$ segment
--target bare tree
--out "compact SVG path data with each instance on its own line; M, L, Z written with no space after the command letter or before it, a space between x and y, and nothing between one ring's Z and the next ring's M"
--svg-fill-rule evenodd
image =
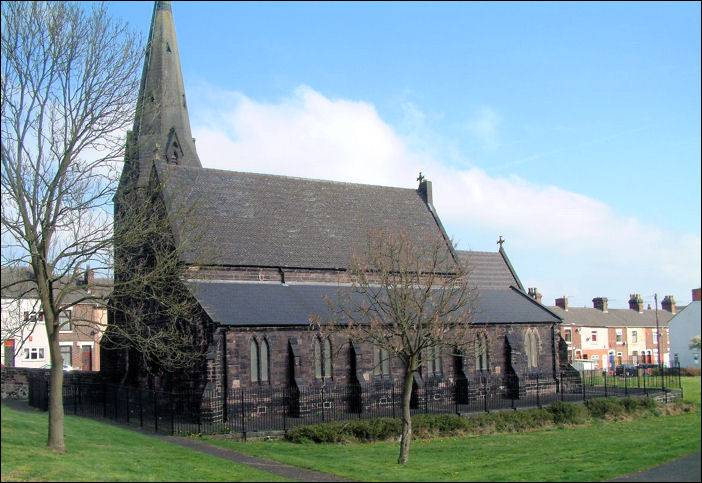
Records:
M1 91L2 128L2 267L30 266L32 284L43 311L52 367L50 379L48 446L58 451L64 451L62 387L63 376L58 334L61 325L60 312L95 295L75 282L86 264L93 263L96 269L108 268L112 249L112 201L118 173L114 161L123 158L124 134L134 116L135 93L138 87L141 43L123 22L111 18L102 4L85 13L78 4L59 2L2 2L2 68Z
M337 301L328 300L330 311L334 314L331 320L323 320L319 314L310 318L316 329L327 335L337 334L355 342L372 344L389 358L397 358L403 366L402 432L398 464L408 463L412 429L410 406L414 377L422 365L422 358L434 360L439 354L465 356L474 344L478 332L484 336L484 328L472 324L476 309L477 291L471 284L468 275L468 268L455 260L448 242L442 239L416 240L404 233L380 231L369 236L366 253L354 254L347 273L350 279L350 287L340 287Z

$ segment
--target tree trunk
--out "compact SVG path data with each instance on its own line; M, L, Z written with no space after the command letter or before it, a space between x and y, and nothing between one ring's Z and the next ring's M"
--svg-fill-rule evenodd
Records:
M46 320L49 341L51 366L50 373L49 412L49 422L47 446L56 451L65 452L64 429L63 385L64 374L63 373L63 360L58 339L58 327L51 330L48 328L53 325L52 321Z
M412 428L410 406L413 384L413 379L414 371L406 370L405 372L402 402L402 431L400 443L400 451L398 459L398 464L408 464L409 451L412 433Z

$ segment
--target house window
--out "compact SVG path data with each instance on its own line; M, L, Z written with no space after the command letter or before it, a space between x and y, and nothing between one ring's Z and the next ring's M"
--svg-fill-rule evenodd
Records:
M525 342L525 346L527 358L527 366L530 368L534 368L538 367L538 361L539 349L538 336L533 330L529 330L526 335Z
M60 352L62 356L63 359L63 363L68 365L72 365L72 349L71 345L61 345L60 348Z
M35 312L31 312L25 311L24 314L24 321L27 322L36 322L37 320L37 313Z
M64 310L59 313L59 321L58 319L59 326L59 330L68 332L72 330L71 315L71 310Z
M657 344L658 342L658 333L657 329L652 329L653 343L653 344Z
M427 349L427 361L426 359L427 374L428 376L437 375L441 374L441 363L439 351L438 347L431 347Z
M638 351L633 351L632 354L632 364L637 364L638 362Z
M44 360L44 348L24 348L24 355L26 360Z
M596 342L597 340L597 333L596 331L592 331L591 334L591 340L592 342Z
M267 382L269 379L269 353L267 340L263 339L259 344L255 339L251 343L250 350L251 382Z
M384 376L390 374L389 363L389 359L388 355L387 350L374 345L373 348L373 374L376 376Z
M572 342L572 333L571 329L565 329L564 335L565 337L565 341L568 343Z
M621 344L623 340L623 334L622 329L616 329L616 343Z
M488 368L487 338L487 336L483 334L479 334L474 342L475 364L476 370L487 370Z
M331 350L331 343L329 339L324 339L323 344L321 340L315 337L314 342L314 354L315 376L317 378L328 378L332 377Z

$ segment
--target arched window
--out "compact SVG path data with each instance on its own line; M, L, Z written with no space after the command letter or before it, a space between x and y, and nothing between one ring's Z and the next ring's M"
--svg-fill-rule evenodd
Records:
M539 340L537 334L532 330L528 330L525 337L525 347L527 358L527 364L529 368L534 368L538 367L539 351Z
M317 378L328 378L332 377L332 351L331 342L328 338L321 342L319 338L315 337L314 342L314 354L315 376Z
M474 342L475 366L475 370L487 370L488 368L487 338L486 334L479 334L476 338Z
M441 374L441 362L440 355L438 347L431 347L427 349L427 357L426 361L427 373L428 376L435 376Z
M319 339L315 337L314 342L314 358L315 378L322 378L322 375L321 344Z
M331 356L332 352L331 342L328 338L324 340L324 344L323 359L324 363L323 368L323 377L332 377L332 360Z
M257 342L253 339L250 346L250 366L251 382L259 382L259 348Z
M255 339L251 341L250 350L250 362L251 382L265 382L269 381L269 347L267 342L264 338L259 344Z
M388 354L387 350L378 346L373 345L373 374L376 376L385 376L390 374L390 367Z
M269 349L267 341L265 339L261 341L260 348L260 380L263 382L269 382Z

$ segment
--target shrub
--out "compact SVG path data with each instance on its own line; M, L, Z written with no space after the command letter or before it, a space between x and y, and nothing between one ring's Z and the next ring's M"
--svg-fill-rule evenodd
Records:
M624 408L619 399L614 397L608 397L606 398L599 398L591 399L586 402L586 406L591 416L599 418L605 418L608 416L616 418L623 414Z
M588 411L586 407L580 404L568 402L559 401L552 404L547 408L550 413L555 424L581 424L587 421L588 415Z
M376 419L343 421L301 426L291 429L286 433L285 438L290 441L300 443L312 442L317 443L341 443L355 440L362 442L384 440L397 437L401 431L401 423L400 419L384 418Z

